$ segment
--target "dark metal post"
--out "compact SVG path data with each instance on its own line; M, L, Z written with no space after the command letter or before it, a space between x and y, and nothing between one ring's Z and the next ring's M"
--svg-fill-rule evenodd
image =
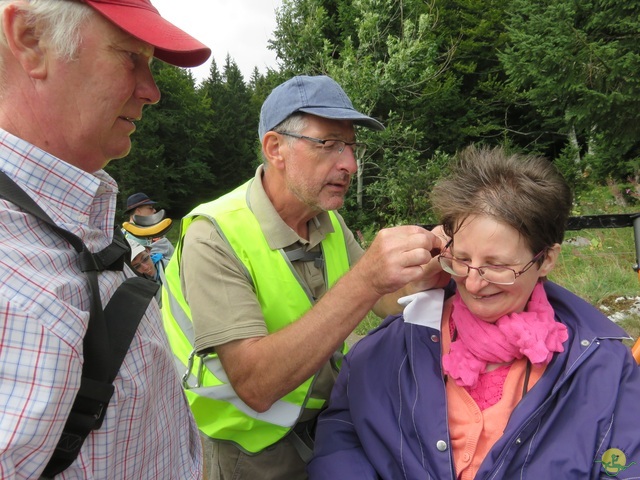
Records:
M638 273L638 277L640 281L640 214L633 216L634 239L636 254L636 263L633 268Z

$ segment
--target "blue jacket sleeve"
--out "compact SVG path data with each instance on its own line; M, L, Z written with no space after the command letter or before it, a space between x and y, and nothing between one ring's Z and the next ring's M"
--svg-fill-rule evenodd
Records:
M338 478L350 478L362 480L376 480L380 478L369 461L360 441L351 418L348 390L349 380L349 364L348 355L343 361L342 367L332 393L329 406L320 416L317 425L314 456L307 468L310 480L334 480Z

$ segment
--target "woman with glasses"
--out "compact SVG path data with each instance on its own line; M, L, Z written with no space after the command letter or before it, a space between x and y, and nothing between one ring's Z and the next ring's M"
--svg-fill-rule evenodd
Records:
M355 345L345 359L328 407L318 421L315 456L309 466L310 479L554 479L640 478L640 372L623 340L629 336L585 301L546 279L556 264L573 200L568 185L552 164L543 158L508 154L503 150L470 147L460 154L449 175L441 180L431 194L448 242L437 260L453 280L447 289L424 292L403 299L407 305L402 316L388 317L381 326Z

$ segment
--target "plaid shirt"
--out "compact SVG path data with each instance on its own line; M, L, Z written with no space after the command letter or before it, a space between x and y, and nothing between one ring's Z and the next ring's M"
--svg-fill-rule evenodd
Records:
M0 200L0 479L36 479L45 467L60 436L80 384L83 355L83 340L89 316L89 291L86 276L78 269L76 251L48 226L5 200ZM157 304L153 301L142 320L114 384L115 390L102 427L88 436L76 461L58 479L193 479L201 477L201 449L197 431L184 396L162 326ZM81 237L91 251L98 251L110 244L114 225L117 184L104 172L86 173L5 132L0 129L0 168L34 199L58 225ZM103 307L125 277L124 273L107 271L98 275Z

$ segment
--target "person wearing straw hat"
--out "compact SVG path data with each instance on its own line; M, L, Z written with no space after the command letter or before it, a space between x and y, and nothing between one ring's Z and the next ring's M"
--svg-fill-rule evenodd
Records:
M102 169L110 161L127 156L131 147L131 137L146 105L156 104L161 97L149 67L153 57L180 67L194 67L208 60L210 49L160 16L149 0L1 0L0 13L0 171L37 203L54 224L80 238L90 252L99 252L113 243L117 190L116 182ZM89 284L75 249L51 226L7 200L0 199L0 317L0 478L41 478L59 440L80 386L83 363L83 343L90 314ZM88 434L76 459L57 478L110 479L197 479L202 477L202 452L197 430L181 389L156 302L152 301L143 316L113 384L115 388L101 426ZM116 261L98 273L99 294L103 307L132 271Z
M356 137L356 126L377 130L385 128L379 121L356 110L340 85L328 76L295 76L274 89L262 105L259 127L264 162L256 171L255 177L226 196L200 206L183 219L180 231L183 235L168 266L163 291L163 315L171 343L183 373L186 392L205 442L205 461L212 464L210 479L303 479L313 440L315 419L327 402L350 333L371 309L382 317L398 308L393 292L406 286L413 292L438 281L422 268L432 259L431 250L445 246L434 234L414 225L381 230L365 254L336 210L341 207L364 146Z

